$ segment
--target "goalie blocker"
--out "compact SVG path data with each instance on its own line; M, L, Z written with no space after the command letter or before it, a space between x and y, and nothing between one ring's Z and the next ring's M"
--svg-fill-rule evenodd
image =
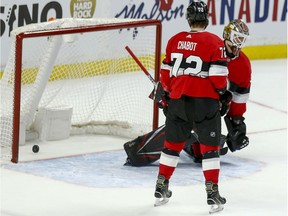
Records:
M123 165L138 166L145 166L150 164L156 161L160 158L161 153L164 148L165 130L165 125L163 125L158 128L142 136L140 136L135 139L124 144L124 149L127 155L126 163ZM186 142L183 150L190 156L191 156L196 163L201 163L202 159L195 157L192 149L192 145L198 143L197 136L195 133L191 133L190 139ZM220 155L225 155L228 151L228 147L223 147L226 140L226 136L221 134L221 139L220 144L221 148L220 151Z

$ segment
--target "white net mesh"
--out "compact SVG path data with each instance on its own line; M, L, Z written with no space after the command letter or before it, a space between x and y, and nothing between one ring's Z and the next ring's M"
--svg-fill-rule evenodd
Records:
M136 63L130 57L125 48L127 44L154 77L155 65L156 28L153 26L113 29L107 28L100 31L90 31L83 33L37 37L31 37L23 39L22 60L21 103L20 120L22 124L21 132L27 134L31 132L37 135L33 137L39 139L35 125L35 118L38 110L45 108L72 107L73 111L71 122L71 134L91 133L114 134L131 138L150 131L152 127L153 109L153 103L148 96L153 87L151 83L140 70ZM1 158L11 157L11 146L13 134L14 99L15 54L15 37L23 32L40 31L52 32L64 28L71 28L75 29L79 27L86 28L90 26L115 23L138 22L140 20L118 19L62 19L39 24L33 24L13 30L11 38L13 42L8 62L1 81L0 131L1 149Z

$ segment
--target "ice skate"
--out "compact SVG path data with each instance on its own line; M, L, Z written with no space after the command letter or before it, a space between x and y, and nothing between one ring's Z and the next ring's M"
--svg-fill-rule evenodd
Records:
M169 199L172 195L172 191L168 190L169 182L169 180L165 179L165 177L161 175L159 175L156 183L156 187L154 195L156 198L155 204L154 205L155 207L166 204L169 200Z
M214 182L209 181L207 182L206 183L207 200L207 204L210 205L210 209L209 212L210 214L218 212L223 210L224 208L224 204L226 203L226 199L225 198L220 196L218 189L218 185L213 183Z

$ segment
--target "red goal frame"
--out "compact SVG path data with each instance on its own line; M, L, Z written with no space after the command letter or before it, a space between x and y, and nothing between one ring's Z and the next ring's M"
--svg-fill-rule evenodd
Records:
M21 33L16 36L15 66L14 91L13 123L12 150L12 155L11 162L18 163L19 149L20 118L21 83L22 65L22 50L23 40L26 38L61 35L64 34L70 34L90 32L96 31L107 30L111 30L125 28L152 26L156 26L155 66L155 72L154 77L155 81L159 80L160 67L161 63L161 55L162 25L160 20L140 20L136 22L127 22L108 24L102 24L83 27L77 27L51 30L47 31L43 30L44 31L27 32ZM152 124L153 130L158 128L159 120L159 112L158 107L156 103L154 103L153 108L153 115Z

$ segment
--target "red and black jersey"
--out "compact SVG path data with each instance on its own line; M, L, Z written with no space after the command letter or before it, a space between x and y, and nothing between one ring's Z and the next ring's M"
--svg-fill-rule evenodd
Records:
M226 87L227 83L227 74L228 74L226 58L224 54L224 43L218 36L209 32L203 31L201 32L181 32L172 37L168 42L166 49L166 55L161 65L160 80L164 89L170 93L170 97L175 99L180 98L183 94L192 97L205 97L218 99L219 97L217 91Z
M233 94L232 100L229 112L228 111L228 116L232 117L239 116L243 116L243 115L246 111L246 104L249 98L251 82L251 66L250 61L246 55L241 51L238 57L234 59L228 59L228 63L227 65L229 73L228 75L229 83L229 89Z

